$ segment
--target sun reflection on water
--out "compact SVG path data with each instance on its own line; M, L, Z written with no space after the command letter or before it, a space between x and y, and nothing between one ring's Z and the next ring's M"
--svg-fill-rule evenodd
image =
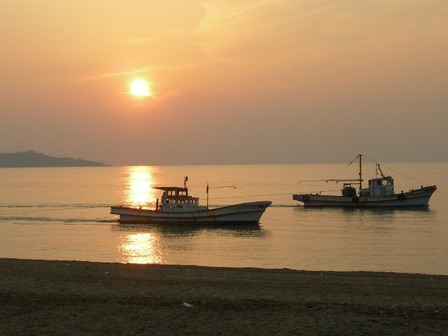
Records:
M126 200L127 204L135 206L142 206L154 201L155 196L154 194L154 190L152 187L154 183L153 175L153 171L152 167L136 166L134 167L129 167L128 189L127 190Z
M132 234L127 234L120 237L119 248L121 256L120 262L128 263L143 264L160 263L163 261L162 254L162 249L160 243L160 237L153 233L134 233Z

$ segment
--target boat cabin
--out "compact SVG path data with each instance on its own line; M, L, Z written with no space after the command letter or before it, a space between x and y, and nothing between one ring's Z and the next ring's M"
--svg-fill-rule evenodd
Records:
M368 180L369 186L366 188L361 189L360 194L361 197L367 197L372 196L383 197L395 194L394 193L394 181L392 177L388 176L384 176Z
M157 199L157 204L156 209L162 211L192 211L205 210L208 208L199 205L199 198L188 195L188 188L176 187L158 187L155 189L164 190L161 199L161 204L159 205Z

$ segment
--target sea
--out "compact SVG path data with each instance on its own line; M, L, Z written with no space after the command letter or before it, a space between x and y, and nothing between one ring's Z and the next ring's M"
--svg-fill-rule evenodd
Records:
M436 163L389 163L381 166L383 173L395 177L395 191L415 189L423 185L437 185L437 190L432 197L428 208L368 210L364 209L321 209L305 208L291 198L294 193L314 192L339 194L342 187L341 183L331 183L327 179L358 178L357 164L202 165L198 166L137 166L57 168L0 168L0 258L59 260L144 264L194 265L221 267L241 267L322 271L361 271L398 272L448 275L448 162ZM270 200L272 204L263 215L259 226L206 227L155 225L120 225L115 215L110 214L110 206L123 204L153 207L160 195L155 186L183 186L186 176L190 194L201 198L201 203L214 207L249 201ZM378 173L373 163L364 165L363 176L366 180ZM205 190L209 185L208 198Z

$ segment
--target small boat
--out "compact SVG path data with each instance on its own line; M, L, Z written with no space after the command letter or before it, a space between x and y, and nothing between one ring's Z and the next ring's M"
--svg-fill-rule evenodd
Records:
M343 187L341 191L341 195L331 195L313 194L309 193L305 194L294 194L292 199L303 203L305 207L332 207L355 208L376 208L387 207L391 208L427 206L432 195L437 189L435 185L426 187L422 186L417 189L410 190L406 192L395 193L394 188L394 179L390 176L385 176L382 171L380 165L376 164L377 169L381 176L369 180L367 189L362 187L362 155L360 154L352 161L359 160L359 179L337 179L323 180L326 182L343 182ZM352 185L359 185L358 190Z
M119 222L125 224L190 224L211 225L248 224L258 224L262 215L267 207L272 203L269 201L260 201L243 203L215 208L210 209L208 206L199 205L199 198L190 196L186 185L187 177L184 182L184 187L156 187L156 189L163 191L160 204L158 198L156 204L155 209L150 209L138 207L124 206L111 206L111 214L119 215ZM207 185L207 204L209 187Z

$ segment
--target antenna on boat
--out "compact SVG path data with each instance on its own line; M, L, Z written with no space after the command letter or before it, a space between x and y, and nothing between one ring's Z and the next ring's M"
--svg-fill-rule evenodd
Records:
M207 208L209 208L209 183L207 182L206 190L207 198Z
M362 154L360 154L358 155L359 159L359 193L361 193L362 185Z

